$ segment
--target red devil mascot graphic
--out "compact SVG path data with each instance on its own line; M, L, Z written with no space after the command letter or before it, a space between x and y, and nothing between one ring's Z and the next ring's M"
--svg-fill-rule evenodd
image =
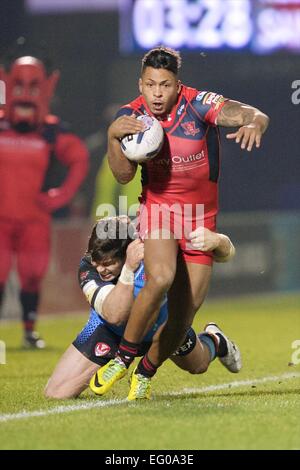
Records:
M6 91L6 103L0 111L0 302L14 260L15 260L20 283L20 301L22 305L25 347L40 348L45 347L45 343L34 329L37 315L40 287L48 265L50 246L50 233L51 213L67 204L77 191L87 172L88 162L88 152L82 141L75 135L64 129L58 117L49 113L49 105L60 74L56 71L48 76L42 62L30 56L17 59L12 65L9 72L0 67L0 79L5 85L0 88ZM60 186L44 190L45 178L52 156L68 168L66 177Z

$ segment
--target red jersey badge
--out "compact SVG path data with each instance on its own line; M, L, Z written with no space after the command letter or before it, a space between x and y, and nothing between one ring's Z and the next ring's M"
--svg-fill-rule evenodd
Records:
M181 126L184 130L184 134L186 135L190 135L194 136L201 131L200 130L199 128L196 128L195 121L189 121L191 122L182 123Z

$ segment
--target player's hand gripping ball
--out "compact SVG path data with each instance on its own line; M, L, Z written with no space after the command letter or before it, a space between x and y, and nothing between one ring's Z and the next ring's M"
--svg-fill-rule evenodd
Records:
M164 139L164 132L162 126L156 118L144 115L136 117L137 119L143 121L145 128L142 132L135 134L125 136L121 141L121 147L123 152L128 159L135 162L140 163L146 162L154 158L158 154L162 147Z

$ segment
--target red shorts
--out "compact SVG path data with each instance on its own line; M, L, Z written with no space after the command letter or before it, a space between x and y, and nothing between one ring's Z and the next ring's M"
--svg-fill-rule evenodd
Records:
M184 260L188 263L202 264L211 266L213 262L213 252L204 252L193 249L189 239L189 234L197 228L203 226L213 231L216 231L216 216L206 217L200 204L196 209L195 205L187 204L185 206L178 204L168 205L164 203L156 203L148 201L141 203L139 210L138 225L139 237L144 240L151 234L151 238L155 240L155 234L157 231L157 238L167 239L174 236L177 241L179 248L179 255L183 256ZM158 231L160 231L160 235L158 238Z

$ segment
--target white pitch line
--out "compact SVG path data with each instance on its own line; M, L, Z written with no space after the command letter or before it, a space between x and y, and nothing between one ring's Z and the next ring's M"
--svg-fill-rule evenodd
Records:
M52 409L29 411L24 411L13 414L6 414L0 415L0 422L5 422L36 417L41 417L66 413L77 411L89 410L99 408L104 408L122 404L128 404L127 399L111 399L113 400L90 402L74 405L64 405L56 407ZM206 393L236 387L241 387L249 385L261 384L269 382L275 382L279 380L287 380L300 377L300 373L295 372L293 373L287 373L277 376L267 376L262 378L231 382L199 388L185 388L180 391L163 394L164 397L173 396L181 396L195 394Z
M56 407L52 409L39 410L33 411L23 411L18 413L12 414L8 414L0 415L0 422L4 422L28 418L46 416L56 414L60 414L75 411L89 410L95 408L108 407L125 403L127 403L126 399L121 400L113 399L114 400L92 402L88 402L83 404L75 405L64 405Z
M170 392L165 395L173 396L190 394L205 393L237 387L251 385L261 384L269 382L275 382L279 380L287 380L300 377L300 373L295 372L293 373L285 373L279 376L268 376L257 379L252 379L241 381L235 381L225 384L213 385L201 388L185 388L178 392L174 391L175 392Z

